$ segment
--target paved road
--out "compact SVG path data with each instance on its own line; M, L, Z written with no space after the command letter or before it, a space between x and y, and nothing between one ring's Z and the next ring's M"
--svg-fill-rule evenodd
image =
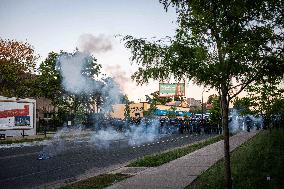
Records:
M78 175L86 174L90 170L97 170L98 172L104 168L125 163L133 159L146 155L155 153L169 149L188 144L213 136L214 135L176 135L164 136L153 142L134 146L130 146L124 141L114 141L110 143L110 147L106 149L99 149L93 145L86 142L84 140L79 142L69 141L64 144L64 150L61 151L53 157L46 160L39 160L38 157L44 146L33 146L10 148L0 148L0 163L1 167L0 176L0 188L10 189L11 188L15 189L20 188L30 188L42 186L45 184L66 180L71 180L78 177Z

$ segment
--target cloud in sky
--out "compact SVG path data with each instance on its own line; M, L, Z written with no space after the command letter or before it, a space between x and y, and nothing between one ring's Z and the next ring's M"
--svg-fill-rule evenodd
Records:
M97 53L110 51L113 48L111 38L110 36L107 36L103 34L100 34L96 36L88 33L89 34L83 34L79 36L78 42L78 46L79 50L84 52L91 53Z

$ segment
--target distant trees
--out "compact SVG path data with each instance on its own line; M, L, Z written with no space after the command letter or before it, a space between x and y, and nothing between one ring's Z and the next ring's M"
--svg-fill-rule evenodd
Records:
M35 78L33 74L35 73L36 62L40 56L35 53L34 49L29 43L13 40L0 38L0 94L4 96L11 97L30 97L34 95L34 84Z
M165 105L167 103L172 101L173 100L169 97L160 97L159 92L160 91L156 91L150 94L155 102L158 104Z
M239 98L238 97L234 100L233 104L233 108L238 112L238 114L242 115L246 115L255 113L256 112L252 110L253 106L253 102L251 98L247 97Z
M210 115L210 122L214 124L221 125L222 116L221 112L221 107L220 96L214 95L210 95L208 99L208 103L209 101L211 105L212 103L212 107L209 111Z
M122 95L117 84L112 78L103 76L102 78L98 79L100 73L101 65L97 63L96 58L88 54L83 54L76 50L75 52L69 53L61 51L59 54L53 52L49 53L48 57L43 61L38 70L39 75L37 77L38 95L52 100L53 104L58 108L62 115L71 114L76 115L76 119L80 122L80 120L85 119L85 114L97 112L102 109L106 112L111 111L112 104L121 100ZM63 77L61 72L63 68L59 58L62 57L69 59L75 58L78 56L83 56L83 59L79 59L83 62L80 72L83 79L86 83L79 83L79 87L89 88L85 90L70 90L67 85L64 85ZM81 86L86 84L88 82L88 86ZM68 73L72 76L73 73Z

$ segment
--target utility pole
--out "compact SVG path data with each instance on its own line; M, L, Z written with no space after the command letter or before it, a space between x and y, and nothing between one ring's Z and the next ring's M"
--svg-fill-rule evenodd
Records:
M205 91L205 87L202 92L202 105L201 103L202 107L202 112L201 117L201 121L203 121L204 108L203 105L204 101L203 103L203 93L206 92L210 91L208 90Z

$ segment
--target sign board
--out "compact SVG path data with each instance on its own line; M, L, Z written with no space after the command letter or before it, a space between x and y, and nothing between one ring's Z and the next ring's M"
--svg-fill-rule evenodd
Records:
M35 107L34 108L35 102L24 101L24 102L19 101L5 100L0 99L0 130L4 130L15 129L15 130L20 129L32 129L34 126L34 117L35 111L34 113Z
M160 97L164 97L179 96L185 96L185 83L160 83L159 86L159 91Z

